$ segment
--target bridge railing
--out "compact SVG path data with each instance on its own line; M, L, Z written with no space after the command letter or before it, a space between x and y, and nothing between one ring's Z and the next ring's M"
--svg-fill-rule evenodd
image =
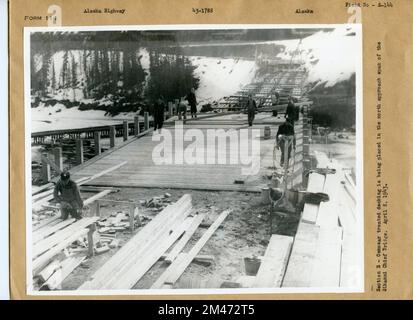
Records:
M102 148L102 143L101 139L109 139L109 149L114 148L116 144L116 138L123 137L124 142L128 140L130 136L138 136L148 131L153 122L149 118L149 113L145 111L142 122L142 116L135 116L133 122L125 120L121 123L107 126L99 126L83 128L52 130L32 133L31 137L33 145L41 145L46 143L46 139L51 139L52 151L54 161L50 160L48 152L43 152L41 156L40 177L43 183L49 182L52 177L51 167L57 175L63 170L63 155L65 154L62 149L62 140L72 140L74 151L74 164L77 165L83 164L85 160L85 141L89 141L93 148L93 152L92 157L99 155L107 149Z

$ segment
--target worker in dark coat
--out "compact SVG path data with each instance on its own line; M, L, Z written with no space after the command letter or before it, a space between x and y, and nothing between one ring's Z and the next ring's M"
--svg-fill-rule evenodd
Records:
M255 113L257 108L255 100L252 99L252 95L248 95L248 99L246 105L247 112L248 116L248 122L249 126L252 126L254 118L255 118Z
M161 129L163 125L164 119L165 106L162 99L160 98L155 102L154 107L154 130Z
M66 220L70 214L74 219L81 219L82 217L83 200L82 200L79 189L77 185L74 181L70 179L70 173L67 171L61 173L59 181L56 184L54 190L54 200L60 203L61 209L61 219Z
M195 90L196 89L192 88L190 93L187 95L186 100L187 100L190 107L191 117L192 118L197 118L197 102L195 94Z
M284 165L285 157L286 143L291 141L288 146L288 155L287 162L288 164L290 157L291 159L291 152L293 147L295 151L296 145L296 140L295 136L294 127L291 122L291 120L287 119L284 123L279 126L276 136L276 142L277 148L281 150L281 154L280 165L282 166Z
M294 127L294 122L299 120L299 108L295 106L294 102L291 96L288 99L288 104L286 109L285 118L291 121L290 122Z

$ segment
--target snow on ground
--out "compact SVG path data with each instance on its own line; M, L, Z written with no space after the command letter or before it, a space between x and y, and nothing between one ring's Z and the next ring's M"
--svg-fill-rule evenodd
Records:
M54 106L41 106L31 109L31 126L32 132L38 132L52 130L80 128L117 124L120 124L124 120L132 121L135 113L122 113L113 117L109 116L105 116L105 111L99 110L87 110L79 111L77 107L67 108L63 105L58 103Z
M200 105L218 100L225 96L233 94L244 86L252 82L257 70L256 65L254 61L226 58L225 59L209 57L191 57L190 60L193 65L197 67L194 72L196 77L200 78L199 87L196 92L197 99Z
M341 81L349 79L356 69L356 63L358 56L358 39L354 36L345 36L355 31L350 28L343 26L329 32L320 31L308 37L304 38L299 47L299 40L287 40L273 42L285 46L285 51L277 55L283 59L291 59L291 54L298 49L301 53L298 54L298 58L303 60L309 73L307 82L326 82L326 87L332 86Z

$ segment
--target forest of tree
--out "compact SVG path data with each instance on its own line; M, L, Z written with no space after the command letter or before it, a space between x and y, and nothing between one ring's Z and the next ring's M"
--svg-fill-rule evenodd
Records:
M334 85L329 87L325 87L325 83L317 86L308 93L308 98L314 102L311 114L313 118L313 123L321 126L335 128L333 129L355 128L356 118L356 106L355 102L356 80L355 73L347 80L339 82Z
M145 96L150 100L155 100L159 97L161 97L166 101L172 101L187 95L192 87L197 89L199 85L199 79L193 76L193 72L195 68L191 64L188 58L181 54L161 54L156 50L150 51L150 75Z
M58 101L67 107L78 106L80 110L93 109L101 109L112 115L125 112L147 109L157 98L162 96L166 102L186 95L192 87L197 88L199 80L193 74L194 68L178 47L171 49L169 54L159 54L160 48L150 48L150 57L149 74L146 73L142 65L140 34L136 32L114 32L46 33L36 33L32 39L31 52L31 92L33 99L32 106L36 107L41 102L52 105ZM98 101L105 98L113 102L108 105L100 105Z

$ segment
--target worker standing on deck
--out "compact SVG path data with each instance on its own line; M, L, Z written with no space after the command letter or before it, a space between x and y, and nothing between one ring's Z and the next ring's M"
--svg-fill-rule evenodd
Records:
M187 95L186 100L187 100L189 105L190 105L191 118L197 118L197 102L195 94L195 89L193 88L191 88L191 90L189 94Z
M68 218L69 214L76 219L81 219L82 217L83 200L82 200L79 189L76 183L70 179L70 173L67 171L63 171L60 176L60 180L56 184L54 191L54 199L60 204L61 208L61 217L64 221Z
M288 101L287 110L286 108L285 118L291 121L290 122L294 127L294 122L298 120L299 114L298 106L297 108L295 105L293 99L290 95L288 99Z
M246 108L247 108L248 118L248 122L249 126L252 126L254 118L255 118L255 113L257 108L255 100L252 99L252 95L250 94L249 93Z
M294 151L296 147L296 143L294 127L290 119L287 118L285 122L279 126L276 136L276 144L278 149L281 149L281 154L280 163L281 167L283 167L285 159L285 143L287 143L291 138L292 136L292 143L289 143L288 148L288 157L287 162L288 164L290 157L291 159L291 152L293 147Z
M158 98L154 105L154 130L155 132L158 128L159 130L162 128L164 120L164 116L165 106L163 102L162 98Z
M186 118L187 106L185 102L184 101L186 97L182 97L179 99L178 106L178 115L180 120L182 116L185 121Z

